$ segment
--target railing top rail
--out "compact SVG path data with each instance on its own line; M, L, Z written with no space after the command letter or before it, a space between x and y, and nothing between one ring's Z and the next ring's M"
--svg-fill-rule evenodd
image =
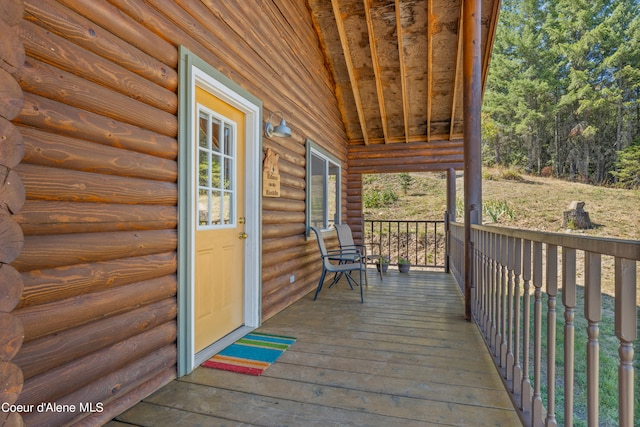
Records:
M640 261L640 241L575 235L571 235L560 233L526 230L500 226L482 225L472 224L471 228L475 230L491 232L511 237L518 238L580 250L632 260ZM453 223L450 225L462 227L465 225L459 222Z
M378 220L366 219L363 221L368 222L390 223L426 223L424 222L433 223L442 223L445 221L441 219L418 220Z

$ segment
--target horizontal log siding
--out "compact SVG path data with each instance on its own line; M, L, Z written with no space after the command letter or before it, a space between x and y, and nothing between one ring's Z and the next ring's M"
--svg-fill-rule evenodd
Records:
M452 168L458 170L463 168L464 161L462 141L455 143L449 141L443 142L435 142L426 143L401 143L385 144L349 145L349 172L362 174L412 172L435 171L442 171Z
M220 0L58 0L17 0L10 11L20 7L25 12L9 24L22 49L24 65L10 70L13 87L21 107L9 102L3 108L16 110L12 117L0 116L0 130L15 143L0 145L2 159L10 159L15 185L13 225L0 220L4 231L20 236L20 244L12 250L11 266L0 267L0 277L13 283L0 298L0 310L11 311L24 329L25 340L13 366L24 371L24 391L12 400L25 404L54 401L58 403L100 402L106 405L101 414L32 414L24 415L27 425L64 424L95 425L106 421L175 377L177 212L178 46L183 45L263 101L265 119L272 111L282 111L294 133L292 138L263 139L263 149L270 148L280 154L281 198L263 198L263 290L262 313L265 320L314 289L320 274L316 242L305 239L305 138L310 138L343 161L342 194L343 220L351 206L348 191L346 136L321 48L305 0L230 3ZM15 50L0 51L0 55L16 55ZM334 235L327 240L330 246L338 244Z
M21 0L5 0L0 3L0 66L0 403L16 404L23 386L23 370L15 358L22 346L24 337L24 325L14 310L20 300L23 290L23 281L19 272L10 265L20 254L23 244L23 233L15 217L21 210L25 201L25 190L21 179L15 169L20 163L24 153L24 145L22 135L10 121L20 114L24 100L24 94L16 79L16 75L23 69L25 58L24 46L19 36L17 27L23 18L24 10ZM0 411L0 426L19 426L24 424L22 414Z
M347 201L347 222L352 230L354 241L359 244L363 244L363 216L362 193L362 174L348 174Z

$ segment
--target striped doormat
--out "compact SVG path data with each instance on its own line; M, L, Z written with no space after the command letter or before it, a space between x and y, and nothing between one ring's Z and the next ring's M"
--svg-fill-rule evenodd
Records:
M296 338L284 336L254 332L248 334L203 363L203 367L211 368L235 372L257 376L261 375L265 369L278 359L296 340Z

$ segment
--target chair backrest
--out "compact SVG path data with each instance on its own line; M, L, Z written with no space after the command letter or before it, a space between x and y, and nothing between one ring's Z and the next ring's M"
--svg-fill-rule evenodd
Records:
M327 255L327 251L322 235L319 230L312 226L309 226L310 230L314 232L316 236L316 238L319 248L321 254L324 258Z
M324 268L329 271L335 271L334 266L331 262L329 257L327 256L328 254L324 240L320 231L314 227L310 226L310 230L314 232L316 236L316 238L321 255Z
M345 224L336 224L335 227L337 232L339 243L341 248L355 248L355 241L354 243L352 232L349 226Z

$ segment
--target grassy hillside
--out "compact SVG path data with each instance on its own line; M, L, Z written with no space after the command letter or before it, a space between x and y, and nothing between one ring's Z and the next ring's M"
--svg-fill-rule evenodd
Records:
M483 173L483 204L501 225L518 228L557 232L567 232L563 227L563 213L572 201L583 201L595 228L579 232L587 235L635 240L640 240L640 190L627 190L599 187L555 179L513 173L495 169L485 169ZM442 219L446 208L446 173L412 173L409 180L401 174L383 175L368 175L364 177L364 211L366 219ZM463 179L461 173L457 179L458 221L462 218L463 194ZM397 197L396 201L384 206L376 201L384 191L393 192ZM485 225L495 221L486 211L482 218ZM406 187L406 194L403 188L403 181Z

